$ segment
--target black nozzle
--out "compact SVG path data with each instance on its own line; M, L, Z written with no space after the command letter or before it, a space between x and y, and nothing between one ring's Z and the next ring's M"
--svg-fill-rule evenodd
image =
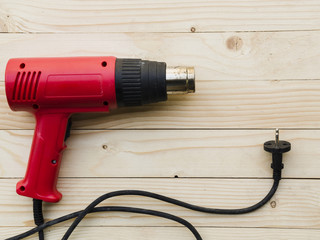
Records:
M118 106L135 106L167 100L166 81L166 63L163 62L147 61L139 59L122 59L117 57L115 67L115 80L116 94L117 102Z

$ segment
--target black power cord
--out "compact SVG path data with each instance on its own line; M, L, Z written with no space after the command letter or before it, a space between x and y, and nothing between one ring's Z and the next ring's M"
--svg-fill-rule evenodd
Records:
M279 184L279 180L275 180L273 185L271 189L267 195L260 202L256 204L246 208L236 209L215 209L202 207L194 205L171 198L161 195L150 192L137 190L126 190L111 192L101 196L94 201L84 210L69 214L51 221L43 224L22 234L16 236L5 240L17 240L22 239L31 235L39 231L39 240L40 238L40 233L43 229L48 227L73 218L76 218L63 237L62 240L67 240L80 222L87 214L95 212L106 211L113 211L130 212L151 215L166 218L180 223L187 227L194 235L197 240L203 240L199 234L195 229L194 226L185 220L176 216L166 213L145 209L134 208L124 207L95 207L100 203L105 200L113 197L120 196L130 195L141 196L152 198L179 206L196 211L214 214L241 214L251 212L261 207L272 198Z
M169 203L192 210L206 213L217 214L242 214L251 212L257 210L269 201L275 193L279 185L281 178L281 172L283 168L282 158L282 154L291 150L291 143L284 141L279 141L279 133L277 129L276 133L276 137L275 141L269 141L264 144L264 150L272 153L272 162L271 167L273 170L273 176L274 182L268 194L259 202L247 208L233 209L222 209L208 208L195 205L154 193L145 191L135 190L125 190L112 192L102 195L90 204L84 210L69 214L51 221L43 224L22 234L6 239L9 240L16 240L24 238L33 234L39 231L39 240L40 238L40 233L45 228L72 218L76 218L63 237L62 240L67 240L74 230L85 216L90 213L104 211L113 211L130 212L151 215L166 218L177 222L187 227L193 234L197 240L202 240L201 236L194 227L194 226L185 220L176 216L166 213L145 209L125 207L95 207L100 203L105 200L116 196L133 195L148 197ZM40 211L40 208L41 204L36 204L37 207L35 217L39 215L38 213L41 212L42 217L42 210Z
M42 207L42 200L34 199L33 200L33 207L34 223L38 226L39 226L45 223L44 222ZM44 234L43 230L41 230L38 232L39 238L39 240L44 240Z
M138 208L127 207L117 206L107 206L103 207L97 207L93 208L91 212L87 213L102 212L109 212L113 211L122 212L128 212L142 214L155 216L165 218L179 223L183 225L189 229L197 240L202 240L202 238L194 226L190 223L182 218L166 213L158 211L151 210ZM84 210L78 211L61 217L45 223L26 232L10 238L5 240L17 240L25 238L31 235L44 230L46 228L79 216ZM70 235L64 238L67 239L69 238Z

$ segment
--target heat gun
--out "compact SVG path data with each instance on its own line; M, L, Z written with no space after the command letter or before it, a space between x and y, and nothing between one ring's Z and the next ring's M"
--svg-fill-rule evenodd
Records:
M10 59L7 64L5 78L6 95L10 108L15 111L27 111L33 113L36 119L36 125L25 178L17 183L16 192L21 195L49 202L58 202L63 195L57 190L56 185L63 151L66 147L65 142L68 120L73 113L92 112L107 112L122 106L135 106L167 100L167 94L184 93L190 93L195 91L194 69L190 67L179 67L167 68L164 62L147 61L138 59L124 59L113 57L71 57L67 58L22 58Z
M33 113L36 118L36 126L27 169L24 179L18 182L16 190L18 194L33 198L34 223L38 226L6 240L19 240L38 232L40 240L44 240L44 229L48 227L73 218L75 219L62 238L62 240L67 240L74 230L86 215L95 212L108 212L112 211L129 212L161 217L180 223L189 229L197 240L202 240L201 236L192 224L177 216L163 212L146 209L118 206L111 206L97 207L98 204L108 199L119 196L139 196L155 199L191 210L211 214L224 214L235 215L249 213L262 207L272 198L278 188L283 167L282 154L291 150L291 143L279 140L279 132L277 128L275 141L264 142L264 149L272 154L273 184L270 190L262 200L255 204L245 208L225 209L203 207L158 194L140 190L121 190L107 193L99 197L91 203L83 210L68 214L45 223L42 212L42 201L51 202L58 202L63 195L56 188L57 179L63 151L66 147L65 140L69 135L69 118L73 113L90 112L107 112L122 106L135 106L167 100L167 94L184 93L190 93L195 91L195 84L194 69L190 67L179 67L167 68L164 62L147 61L138 59L123 59L112 57L72 57L70 58L30 58L10 59L7 65L5 78L6 94L10 108L15 111L27 111Z

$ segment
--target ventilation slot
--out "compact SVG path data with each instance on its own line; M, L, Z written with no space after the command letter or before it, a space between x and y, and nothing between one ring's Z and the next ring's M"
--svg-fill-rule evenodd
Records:
M39 72L33 71L34 72L29 71L27 72L18 72L16 76L13 92L13 100L16 101L35 101L37 96L37 90L41 74L40 70Z

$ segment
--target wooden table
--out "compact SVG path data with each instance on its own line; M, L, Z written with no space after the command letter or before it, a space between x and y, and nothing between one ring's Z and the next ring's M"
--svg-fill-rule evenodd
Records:
M292 151L284 156L285 169L279 189L271 201L258 211L240 216L211 215L189 211L153 200L137 197L120 197L107 201L104 205L124 205L148 208L172 213L186 219L195 225L206 240L254 239L265 240L274 239L315 240L320 238L320 31L320 0L220 1L216 0L194 1L166 0L98 1L80 1L0 0L0 112L0 239L23 232L33 227L32 200L15 194L15 183L24 176L35 122L31 113L13 112L7 106L4 87L5 65L9 58L22 57L95 56L99 55L140 58L167 62L170 66L181 65L194 66L196 73L196 93L185 96L170 96L169 101L148 106L117 110L109 114L79 114L74 116L73 128L64 155L58 186L65 196L58 204L44 204L46 221L83 208L101 194L115 190L128 189L148 190L204 206L222 208L245 207L258 201L267 193L272 183L270 163L271 156L263 150L263 143L274 138L275 128L280 128L280 138L292 142ZM175 223L154 217L123 213L99 213L87 217L76 230L70 239L171 239L180 240L194 239L188 230ZM47 239L60 239L71 222L67 222L45 231Z

